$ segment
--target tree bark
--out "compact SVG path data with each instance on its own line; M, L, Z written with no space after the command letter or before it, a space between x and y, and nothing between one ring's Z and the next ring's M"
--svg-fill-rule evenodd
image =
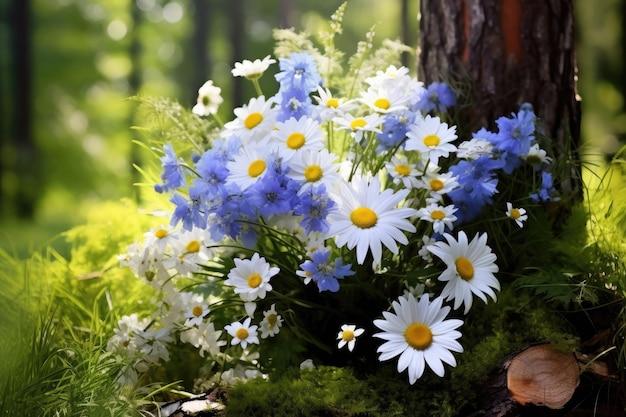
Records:
M577 74L573 1L569 0L421 0L420 5L420 29L418 75L427 84L434 81L445 81L467 93L468 101L459 108L459 124L469 129L466 135L484 126L493 129L495 120L517 110L525 102L532 104L543 125L545 135L553 140L557 151L568 172L561 184L555 184L565 196L582 197L578 149L580 142L580 101L576 87Z

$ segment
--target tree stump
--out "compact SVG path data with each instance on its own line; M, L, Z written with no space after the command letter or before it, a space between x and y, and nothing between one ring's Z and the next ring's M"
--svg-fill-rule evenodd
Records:
M553 409L561 409L571 399L579 383L579 367L578 362L574 355L554 350L548 345L537 345L529 348L514 357L509 364L507 371L507 387L512 400L521 405L534 405L543 406Z

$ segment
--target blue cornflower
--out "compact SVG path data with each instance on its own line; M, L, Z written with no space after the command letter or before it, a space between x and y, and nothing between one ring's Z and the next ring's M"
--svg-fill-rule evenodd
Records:
M542 183L540 188L537 192L532 194L529 196L532 201L536 203L542 203L550 201L557 201L561 199L557 196L557 192L553 185L553 178L551 173L547 171L542 171Z
M276 80L280 83L282 90L298 90L307 93L307 94L316 90L318 86L322 84L322 79L318 72L316 64L312 56L304 52L293 53L287 58L279 58L279 64L280 72L275 75Z
M424 114L433 111L440 113L446 112L448 108L454 106L456 103L456 99L453 91L447 84L440 82L433 82L424 90L422 92L418 100L413 107L416 110L422 111Z
M499 161L491 159L488 155L483 155L471 161L462 160L448 169L458 180L459 186L448 193L455 206L459 209L456 214L459 223L470 221L479 215L485 205L492 203L492 197L497 191L498 180L495 171L502 165Z
M199 174L199 178L194 179L194 186L202 189L206 199L211 200L220 193L225 186L226 180L228 178L229 172L226 166L226 160L220 152L214 148L207 151L200 157L195 166L195 170Z
M154 189L159 193L165 192L185 185L185 174L181 162L178 158L170 142L163 146L164 155L161 159L162 171L160 177L164 184L155 184Z
M494 145L496 149L504 152L508 152L517 157L522 157L528 154L533 140L535 139L535 114L530 110L520 110L517 114L512 113L511 117L499 117L496 121L499 131L494 139Z
M308 187L306 191L300 195L300 201L294 206L294 214L303 216L300 225L304 228L308 235L312 232L327 232L329 228L329 223L325 220L328 214L337 207L336 203L328 196L325 185L322 184L318 186Z
M297 89L283 89L282 86L275 98L276 102L278 103L279 109L277 116L277 121L283 122L293 117L298 120L304 116L311 116L313 108L308 92Z
M384 115L384 119L381 128L381 132L376 134L380 143L378 151L383 151L391 149L399 145L405 139L410 125L415 121L415 113L410 111L406 111L398 115L394 113Z
M233 184L228 184L222 191L219 200L216 201L211 212L212 216L208 229L213 240L217 241L221 240L226 236L234 240L240 239L245 247L251 248L255 245L257 236L256 230L249 223L253 218L255 214L253 208L248 201L244 198L243 194L237 185Z
M269 173L254 184L246 189L245 194L248 202L257 209L260 215L266 217L288 213L292 208L292 203L296 197L296 192L295 187L290 187L288 181L294 181L290 179L286 180L279 174Z
M207 217L208 211L201 194L200 190L195 187L189 187L189 200L175 192L169 201L176 205L170 223L171 226L175 226L182 221L183 227L186 230L191 231L194 225L195 226L204 230L207 226Z
M305 284L312 280L317 284L319 291L327 291L336 292L340 289L338 280L356 274L351 269L351 264L343 265L342 258L330 259L330 252L325 250L320 249L313 252L311 259L306 261L300 265L302 271L301 276L305 276Z

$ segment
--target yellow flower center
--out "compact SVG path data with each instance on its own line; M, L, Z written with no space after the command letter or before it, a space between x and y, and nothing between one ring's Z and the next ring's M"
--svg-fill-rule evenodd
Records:
M305 143L305 137L302 133L298 132L294 132L288 136L286 143L287 147L295 150L301 148Z
M248 338L249 334L248 330L244 328L241 328L237 330L235 334L235 337L240 340L244 340Z
M262 279L261 275L257 273L253 273L248 277L247 282L249 287L252 288L256 288L262 283Z
M459 257L455 262L457 272L461 278L467 281L471 280L474 275L474 268L471 262L467 258L463 257Z
M349 330L346 330L342 331L342 335L341 336L342 340L348 342L354 340L355 336L353 331L348 329Z
M264 160L256 160L251 163L250 164L248 168L248 175L253 178L255 178L262 174L265 170L266 168L266 164Z
M277 321L277 314L269 314L266 318L268 324L270 328L272 328L276 325Z
M404 336L406 341L408 345L418 350L425 350L432 344L433 338L432 332L429 327L422 323L412 323L405 329Z
M516 208L512 208L510 211L510 217L513 219L518 219L521 215L520 210Z
M444 212L440 210L433 210L430 215L433 220L441 220L445 218L446 216Z
M168 234L167 230L163 229L159 229L155 231L154 236L159 239L165 238Z
M305 179L309 182L314 182L318 181L322 178L323 174L323 172L320 166L316 165L310 165L306 167L304 171L304 175Z
M428 134L430 135L425 136L423 140L424 145L425 145L429 147L438 146L440 143L440 138L436 135L432 134Z
M389 109L390 105L390 101L388 99L384 98L379 98L375 100L374 105L376 107L385 110Z
M396 165L394 169L396 173L397 173L402 176L409 176L411 171L409 167L407 165L401 164L400 165Z
M191 240L193 241L188 242L186 246L186 251L195 253L199 252L200 248L200 242L196 240Z
M356 130L360 128L362 128L367 125L367 121L365 119L361 118L356 118L351 122L350 126L352 130Z
M444 185L443 181L439 180L441 179L432 179L429 181L429 185L431 189L431 190L436 191L443 189Z
M248 129L252 129L258 125L263 121L263 116L262 114L258 112L254 112L249 114L244 121L244 126Z
M327 100L326 105L329 107L336 108L339 106L339 102L337 98L331 98Z
M372 210L366 207L360 207L353 210L350 215L350 219L354 225L362 229L372 228L376 224L378 219L376 213Z
M203 313L203 309L202 306L194 306L192 310L192 312L193 316L197 317L201 317Z

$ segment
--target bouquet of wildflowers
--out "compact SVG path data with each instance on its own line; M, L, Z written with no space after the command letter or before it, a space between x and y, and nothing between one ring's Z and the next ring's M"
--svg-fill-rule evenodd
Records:
M124 315L108 345L109 350L130 360L121 382L128 384L170 360L177 349L197 359L199 385L257 377L290 366L330 363L371 368L380 362L397 361L397 372L407 372L410 385L429 371L442 378L463 353L463 323L477 305L496 301L502 284L499 276L513 250L509 241L533 221L533 211L558 198L552 182L550 149L530 104L495 121L496 129L465 133L454 122L455 91L445 82L424 85L397 61L406 47L390 40L374 49L372 30L349 59L334 46L334 36L340 33L344 4L332 18L329 31L321 36L321 46L315 46L307 35L288 30L277 30L275 56L236 63L231 75L248 79L258 94L236 108L225 124L219 115L222 89L209 80L199 89L197 103L190 111L174 105L176 114L185 113L191 126L153 149L160 154L162 172L153 189L168 199L168 216L118 258L155 291L153 316ZM260 77L272 78L275 87L271 92L261 91Z

